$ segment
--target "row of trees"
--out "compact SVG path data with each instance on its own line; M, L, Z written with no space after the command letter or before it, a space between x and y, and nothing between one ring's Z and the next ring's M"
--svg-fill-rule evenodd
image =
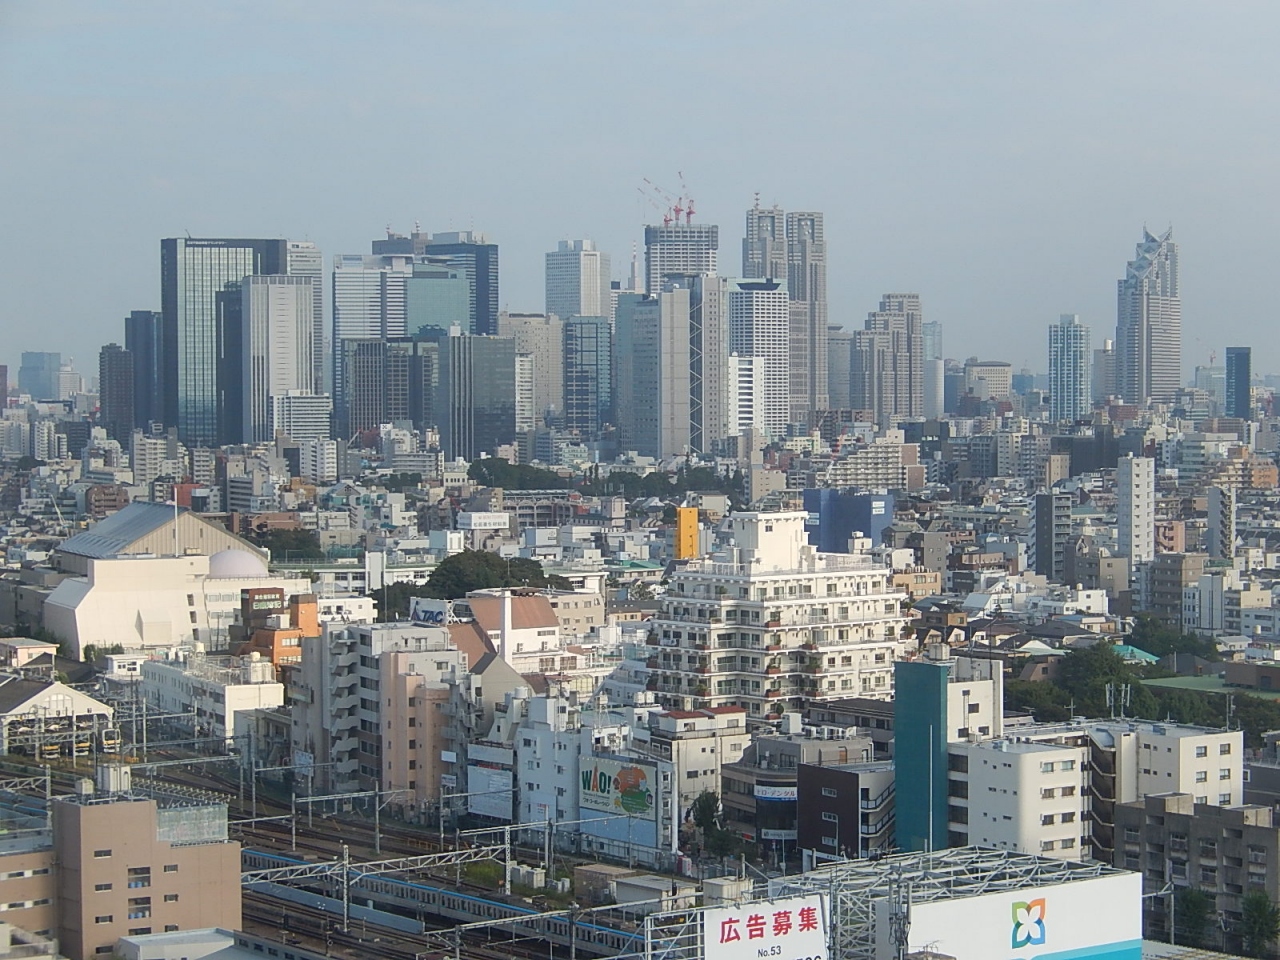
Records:
M712 468L683 466L674 474L658 471L643 475L625 471L615 471L603 476L598 466L591 467L580 480L563 476L554 471L523 464L512 464L500 458L486 458L472 462L467 475L479 484L511 490L549 490L578 488L585 496L621 496L629 500L645 497L668 498L692 491L723 493L731 498L736 508L744 503L744 478L740 470L724 476Z
M1213 894L1196 888L1179 888L1174 896L1174 941L1180 945L1192 947L1205 947L1219 944L1216 928L1216 899ZM1271 957L1271 946L1280 936L1280 911L1263 890L1246 893L1242 899L1242 917L1237 927L1230 932L1239 939L1240 947L1248 957Z
M1005 690L1005 708L1032 712L1038 720L1053 722L1076 716L1106 717L1113 713L1107 697L1108 684L1115 690L1128 686L1129 700L1125 716L1158 721L1165 720L1204 726L1223 727L1228 725L1228 698L1220 694L1191 690L1146 686L1142 681L1172 675L1166 670L1127 663L1108 644L1099 644L1089 648L1073 651L1060 658L1054 682L1008 681ZM1247 747L1263 747L1265 731L1280 729L1280 702L1242 695L1231 699L1230 722L1244 731Z

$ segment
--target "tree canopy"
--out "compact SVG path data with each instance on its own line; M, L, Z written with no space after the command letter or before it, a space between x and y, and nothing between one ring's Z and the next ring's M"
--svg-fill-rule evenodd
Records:
M1138 618L1127 641L1131 645L1159 657L1177 653L1190 653L1208 660L1215 661L1220 660L1221 656L1213 640L1179 632L1155 617L1143 615Z
M273 560L282 561L322 560L326 557L316 532L300 529L273 529L252 537L256 542L270 550Z
M474 590L521 586L569 589L572 585L563 577L546 575L539 561L526 558L506 558L488 551L468 550L448 557L435 568L428 580L421 584L399 583L388 586L379 596L383 601L379 617L385 621L407 617L412 597L429 597L439 599L459 599Z
M492 457L474 460L468 470L468 477L484 486L497 487L509 490L535 490L566 489L571 486L571 481L552 471L524 464L512 464L503 458Z
M1063 656L1054 682L1008 681L1005 686L1005 704L1007 709L1031 711L1041 722L1063 721L1071 716L1109 717L1114 711L1107 701L1107 685L1129 686L1129 702L1124 711L1125 716L1150 720L1165 720L1210 727L1228 727L1228 698L1222 694L1145 685L1142 681L1170 675L1165 670L1127 663L1107 644L1099 644L1086 649L1074 650ZM1231 697L1230 726L1244 730L1246 746L1257 748L1263 745L1263 733L1280 728L1280 703L1240 693Z

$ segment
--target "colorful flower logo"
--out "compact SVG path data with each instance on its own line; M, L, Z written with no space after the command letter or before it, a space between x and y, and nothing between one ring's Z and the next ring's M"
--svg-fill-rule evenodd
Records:
M1012 947L1016 949L1028 946L1045 944L1046 940L1046 928L1045 924L1046 902L1043 897L1027 902L1015 902L1012 906Z

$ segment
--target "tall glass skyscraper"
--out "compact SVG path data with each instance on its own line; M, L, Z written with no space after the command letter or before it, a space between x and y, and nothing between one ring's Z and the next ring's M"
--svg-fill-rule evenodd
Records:
M1251 384L1251 347L1227 347L1225 353L1225 415L1246 420L1252 419Z
M470 231L431 234L425 250L428 257L445 257L451 265L460 269L468 278L472 320L471 329L475 334L488 335L497 333L499 306L499 249L497 244L489 243L484 234Z
M169 395L165 398L165 422L176 425L180 440L191 445L212 446L218 442L219 410L220 331L218 321L218 295L247 276L285 273L287 265L287 240L169 238L161 241L161 261L163 336Z
M563 329L564 347L564 411L566 429L580 433L585 438L596 439L606 423L612 422L612 379L611 375L612 335L608 318L579 316L565 320Z
M1079 419L1088 415L1091 405L1092 384L1091 369L1090 331L1075 314L1061 314L1059 323L1049 328L1049 364L1050 416L1054 421Z
M501 445L513 443L517 428L517 352L515 339L507 337L456 335L441 341L438 386L435 410L441 433L441 443L448 459L462 458L471 461L484 452L492 453Z

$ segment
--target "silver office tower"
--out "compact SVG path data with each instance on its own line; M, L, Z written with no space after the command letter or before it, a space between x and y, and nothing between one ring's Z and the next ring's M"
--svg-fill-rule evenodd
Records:
M815 212L784 212L780 207L760 208L758 203L746 213L746 237L743 244L743 277L751 279L786 279L790 298L788 350L789 382L789 422L807 424L812 411L830 408L827 341L828 321L826 266L827 260L822 213Z
M226 295L229 284L237 284L247 276L285 273L287 266L286 240L169 238L161 240L162 306L167 395L165 399L164 423L176 425L180 441L195 446L213 446L219 444L221 347L218 312L219 295Z
M828 321L827 284L827 258L822 214L817 212L793 211L787 215L788 286L792 303L792 343L802 334L805 343L807 368L805 382L797 385L798 364L793 347L792 365L792 422L804 423L809 411L826 409L830 407L826 358ZM803 315L797 313L798 306L804 306Z
M545 311L564 319L575 316L592 317L609 316L611 299L610 282L611 278L610 257L597 249L591 240L563 240L558 243L558 249L545 254Z
M1125 278L1118 282L1118 301L1116 347L1116 388L1124 401L1141 404L1149 399L1169 401L1181 385L1181 304L1179 290L1178 247L1172 240L1172 228L1159 237L1144 229L1143 240L1137 245L1135 259L1128 263Z

